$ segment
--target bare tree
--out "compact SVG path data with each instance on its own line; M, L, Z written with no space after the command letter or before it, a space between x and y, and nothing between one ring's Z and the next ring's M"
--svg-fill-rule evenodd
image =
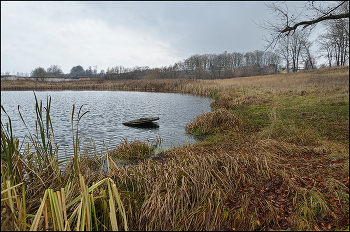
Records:
M37 68L31 71L31 76L36 78L37 82L40 77L40 81L44 81L44 78L47 77L47 73L44 68L40 67Z
M337 66L342 66L348 63L349 55L349 21L347 20L338 19L327 23L328 25L327 29L327 33L329 34L332 39L332 44L334 48L334 54L335 62Z
M297 30L292 34L291 39L291 52L292 66L292 70L293 72L297 72L299 68L299 59L301 58L302 52L305 47L306 42L307 43L309 35L309 33L305 31Z
M267 47L273 46L274 47L279 40L284 37L290 34L295 32L298 27L302 27L302 29L310 28L310 32L318 23L336 19L340 19L349 18L349 1L336 1L332 2L326 1L309 1L300 9L295 8L297 7L292 6L287 2L279 2L267 3L266 5L275 17L273 21L269 20L265 20L260 26L270 32L271 38L265 39L269 44Z
M85 70L85 74L87 77L91 77L93 73L92 67L90 66L89 65L88 69Z
M56 65L52 65L48 68L47 69L47 74L50 75L57 77L62 76L63 74L63 72L60 66Z
M304 69L306 69L307 70L316 68L316 57L312 54L311 49L313 42L309 41L306 41L303 45L303 52L302 57L303 55Z
M288 74L290 67L291 52L290 43L290 36L285 36L287 37L284 37L279 41L278 46L275 51L281 58L285 62L286 66L286 70Z
M338 20L333 20L326 23L326 32L318 37L317 42L321 51L323 52L323 56L328 60L328 65L330 66L334 65L338 66L342 66L348 64L349 58L349 19L336 19Z
M332 41L331 41L328 39L330 36L326 34L323 34L318 37L317 42L319 46L320 51L325 53L322 55L327 59L328 63L329 68L330 67L332 66L333 58L333 53L334 53L333 49L334 49L332 45Z

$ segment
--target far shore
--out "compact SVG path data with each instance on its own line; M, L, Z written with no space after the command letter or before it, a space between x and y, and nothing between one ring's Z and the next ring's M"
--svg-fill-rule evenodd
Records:
M85 80L61 82L51 82L29 81L24 80L10 81L1 81L1 91L55 91L72 90L111 91L131 91L154 92L161 92L182 93L213 97L218 91L215 88L205 89L199 86L208 86L208 80L178 79L143 79L141 80Z

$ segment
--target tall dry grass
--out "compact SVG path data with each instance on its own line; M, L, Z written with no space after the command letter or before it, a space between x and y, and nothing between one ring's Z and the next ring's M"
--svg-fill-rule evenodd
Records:
M16 91L33 90L37 91L50 90L97 90L120 91L133 91L156 92L162 92L183 93L206 96L213 97L219 90L215 84L207 83L203 85L204 82L200 80L174 79L152 79L150 80L120 80L112 81L108 80L86 81L55 82L44 82L22 81L1 81L1 91Z
M309 93L316 93L334 91L334 89L341 89L346 91L349 84L349 65L344 67L340 67L326 68L296 73L283 74L237 78L219 80L203 81L208 85L216 85L223 90L234 90L246 93L256 92L270 92L274 94L295 94L299 95Z
M219 132L239 130L244 126L243 122L240 118L236 117L227 110L223 108L197 116L190 124L186 125L185 129L189 133L199 135L203 135L214 134Z

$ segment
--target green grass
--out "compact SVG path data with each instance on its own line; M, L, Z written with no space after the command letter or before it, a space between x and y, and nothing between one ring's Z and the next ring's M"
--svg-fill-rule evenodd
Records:
M305 133L316 138L322 140L327 140L348 143L349 139L349 103L342 100L340 105L335 98L335 101L319 101L319 97L312 95L305 95L303 96L279 96L273 101L281 103L280 106L277 104L266 103L262 105L255 105L243 107L237 107L231 110L231 113L241 118L245 123L245 129L258 132L259 131L268 129L272 124L278 121L275 129L277 134L275 138L283 136L288 137L299 134Z
M286 106L278 108L277 111L281 120L284 122L289 122L289 124L294 124L298 128L305 130L310 130L314 133L316 133L319 138L329 140L335 141L348 142L349 134L348 122L349 114L349 104L345 105L335 106L331 104L317 104L314 102L304 98L297 101L293 98L293 102Z

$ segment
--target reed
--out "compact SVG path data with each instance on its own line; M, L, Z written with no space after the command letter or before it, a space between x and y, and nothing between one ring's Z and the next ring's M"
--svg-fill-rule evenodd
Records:
M74 156L64 163L57 163L57 153L50 118L51 99L47 99L45 108L36 100L37 130L23 150L19 149L17 141L11 130L11 119L7 116L8 124L1 123L1 230L203 230L347 230L349 225L349 127L348 72L348 68L336 68L304 73L257 77L237 78L228 80L188 81L185 86L178 83L177 88L198 94L213 94L217 102L213 104L213 111L199 116L187 126L188 132L207 134L204 141L187 146L174 148L161 154L162 159L152 158L155 148L149 142L127 141L114 149L100 153L80 150L78 124L83 123L85 112L81 106L76 119L73 106L72 125ZM137 165L121 165L115 157L123 157L127 160L137 159ZM175 82L158 81L160 86ZM61 169L57 172L57 165L61 165Z

